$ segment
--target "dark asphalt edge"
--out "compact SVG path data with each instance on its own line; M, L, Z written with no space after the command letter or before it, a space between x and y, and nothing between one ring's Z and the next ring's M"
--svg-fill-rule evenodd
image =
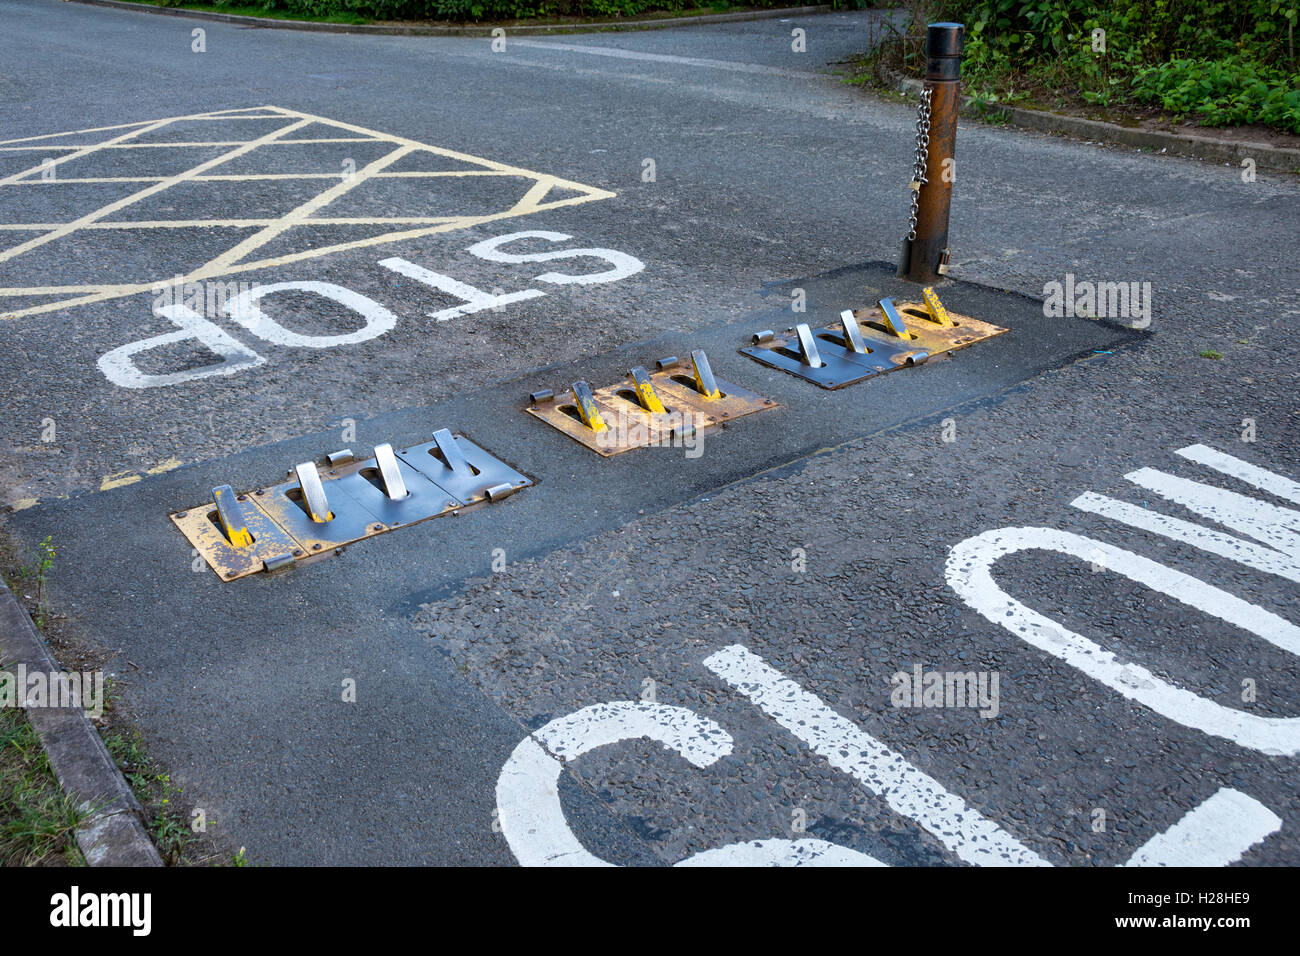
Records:
M1237 141L1227 141L1209 137L1130 128L1111 123L1010 106L995 106L983 112L973 106L973 97L962 96L961 113L980 119L999 118L1018 128L1049 133L1061 133L1087 140L1098 141L1215 162L1239 164L1242 159L1252 158L1260 168L1296 174L1300 172L1300 149ZM900 74L881 65L877 71L878 78L904 94L919 95L923 81Z
M329 33L413 36L452 36L491 37L493 29L505 29L508 34L542 35L640 31L703 24L713 24L832 13L831 5L820 5L650 20L581 24L502 25L428 27L416 25L346 24L288 20L228 14L175 7L163 7L120 0L74 0L81 4L164 15L191 18L253 27Z
M77 843L90 866L164 866L142 823L142 809L94 726L81 708L25 707L26 714L46 753L51 768L64 792L74 799L78 810L88 814L77 829ZM30 619L7 586L0 582L0 660L5 667L24 665L28 674L41 673L52 675L61 671Z

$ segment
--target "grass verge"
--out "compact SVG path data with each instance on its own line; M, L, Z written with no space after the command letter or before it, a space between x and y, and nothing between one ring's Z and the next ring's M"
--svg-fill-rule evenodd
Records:
M940 18L964 21L967 26L962 68L962 93L970 98L973 115L995 117L1008 106L1106 122L1130 128L1192 134L1225 140L1300 148L1300 60L1288 35L1297 6L1273 4L1272 20L1258 19L1255 34L1238 39L1238 30L1221 2L1203 22L1188 20L1176 29L1143 31L1115 11L1135 11L1158 0L1118 0L1114 8L1081 0L1042 0L1034 4L1009 3L1004 0L905 0L902 13L867 55L850 61L845 81L881 89L890 88L876 78L880 68L918 79L924 72L926 23ZM1282 37L1269 43L1258 38L1269 34ZM1161 23L1171 15L1167 9L1156 19Z
M82 819L70 798L64 795L49 765L47 757L24 712L16 708L0 708L0 866L85 866L85 861L77 845L75 833Z
M99 670L105 673L104 715L93 721L141 806L147 830L165 864L171 865L244 865L242 848L237 854L222 848L207 830L194 828L197 821L208 823L173 782L169 773L148 755L143 737L122 710L117 677L113 671L114 658L104 656L81 634L74 621L49 607L48 580L58 552L49 537L37 545L34 554L24 558L7 538L0 534L0 575L36 625L60 668L82 672ZM0 865L86 865L76 843L75 832L83 818L64 794L48 763L48 759L24 711L14 708L0 708Z

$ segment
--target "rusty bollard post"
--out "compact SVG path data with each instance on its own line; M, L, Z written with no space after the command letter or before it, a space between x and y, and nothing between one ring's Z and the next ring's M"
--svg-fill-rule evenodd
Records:
M898 277L925 284L933 284L947 272L950 201L955 170L953 162L958 118L960 67L964 28L960 23L942 22L928 25L926 45L926 73L924 85L929 92L929 136L924 179L919 191L913 239L905 243L897 273Z

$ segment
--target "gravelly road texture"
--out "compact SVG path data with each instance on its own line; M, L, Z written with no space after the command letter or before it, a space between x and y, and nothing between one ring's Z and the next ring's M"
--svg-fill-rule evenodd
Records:
M528 42L324 36L203 24L207 53L191 53L191 21L23 0L10 4L0 49L30 65L0 82L4 140L275 104L267 119L198 119L153 130L154 142L240 142L306 116L299 136L354 141L266 148L229 160L232 179L177 182L101 221L203 220L193 228L81 229L0 262L1 308L16 313L76 294L51 287L143 283L199 267L317 193L348 159L362 171L399 141L416 146L393 172L463 171L479 159L565 179L591 201L311 256L294 254L392 232L384 217L484 216L502 208L501 177L376 178L312 214L360 221L295 225L240 262L275 260L224 280L334 283L390 310L394 327L365 341L322 348L268 338L219 314L212 324L263 360L231 374L125 389L100 370L104 354L175 329L145 290L0 321L9 374L1 386L5 530L27 548L50 534L61 548L50 595L99 645L139 668L118 672L125 703L176 780L255 863L424 863L770 861L1096 865L1156 862L1298 863L1297 732L1300 422L1295 370L1300 193L1294 180L992 128L962 126L953 212L954 277L940 294L1013 331L941 362L826 394L736 355L749 331L791 322L791 291L806 289L809 319L823 323L882 288L904 217L913 110L847 89L829 71L868 43L873 13ZM165 517L225 481L251 489L340 444L346 418L356 422L355 449L425 440L434 427L458 428L538 481L506 502L392 533L312 565L225 585L200 566ZM604 384L633 363L706 344L719 374L778 399L781 406L706 437L701 457L651 448L603 462L519 411L526 392L583 377ZM17 245L150 185L69 178L169 177L236 146L94 150L44 184L0 185L0 219ZM1082 281L1151 282L1151 329L1045 316L1032 298L1069 274ZM543 268L573 275L606 270L619 256L503 264L466 251L480 241L528 229L566 235L520 239L510 253L590 247L634 257L644 268L599 284L542 282ZM916 670L997 679L984 706L901 706L894 675ZM322 338L359 330L358 315L301 289L264 300L283 329ZM546 295L435 322L462 300L378 263L395 256L497 295L534 287ZM141 374L202 374L214 356L188 343L137 353ZM1200 445L1273 473L1246 482L1176 452ZM1083 509L1085 492L1132 504L1127 523ZM0 151L0 181L45 157ZM990 583L972 571L980 540L995 550ZM808 53L790 51L794 27L807 29Z

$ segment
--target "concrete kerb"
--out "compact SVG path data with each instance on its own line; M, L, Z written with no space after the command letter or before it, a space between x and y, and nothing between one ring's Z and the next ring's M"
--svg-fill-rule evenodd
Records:
M961 98L961 113L966 116L995 117L1021 128L1050 133L1060 133L1084 139L1118 144L1140 149L1238 165L1246 158L1253 159L1259 168L1294 173L1300 171L1300 149L1236 141L1227 141L1201 136L1131 128L1105 122L998 104L982 110L970 96ZM906 94L919 96L923 82L880 66L876 75L886 84Z
M80 708L28 707L25 712L47 755L51 767L64 792L74 800L79 811L88 814L77 829L77 843L91 866L160 866L164 865L143 826L141 807L91 721ZM60 670L32 622L7 586L0 582L0 666L10 670L23 664L27 673L57 674Z
M75 0L83 4L256 27L330 33L417 36L454 36L489 37L501 24L450 26L425 26L413 24L343 24L263 18L113 0ZM822 14L832 12L830 4L788 8L621 22L518 25L504 27L509 35L569 34L649 30L703 24L712 24Z

